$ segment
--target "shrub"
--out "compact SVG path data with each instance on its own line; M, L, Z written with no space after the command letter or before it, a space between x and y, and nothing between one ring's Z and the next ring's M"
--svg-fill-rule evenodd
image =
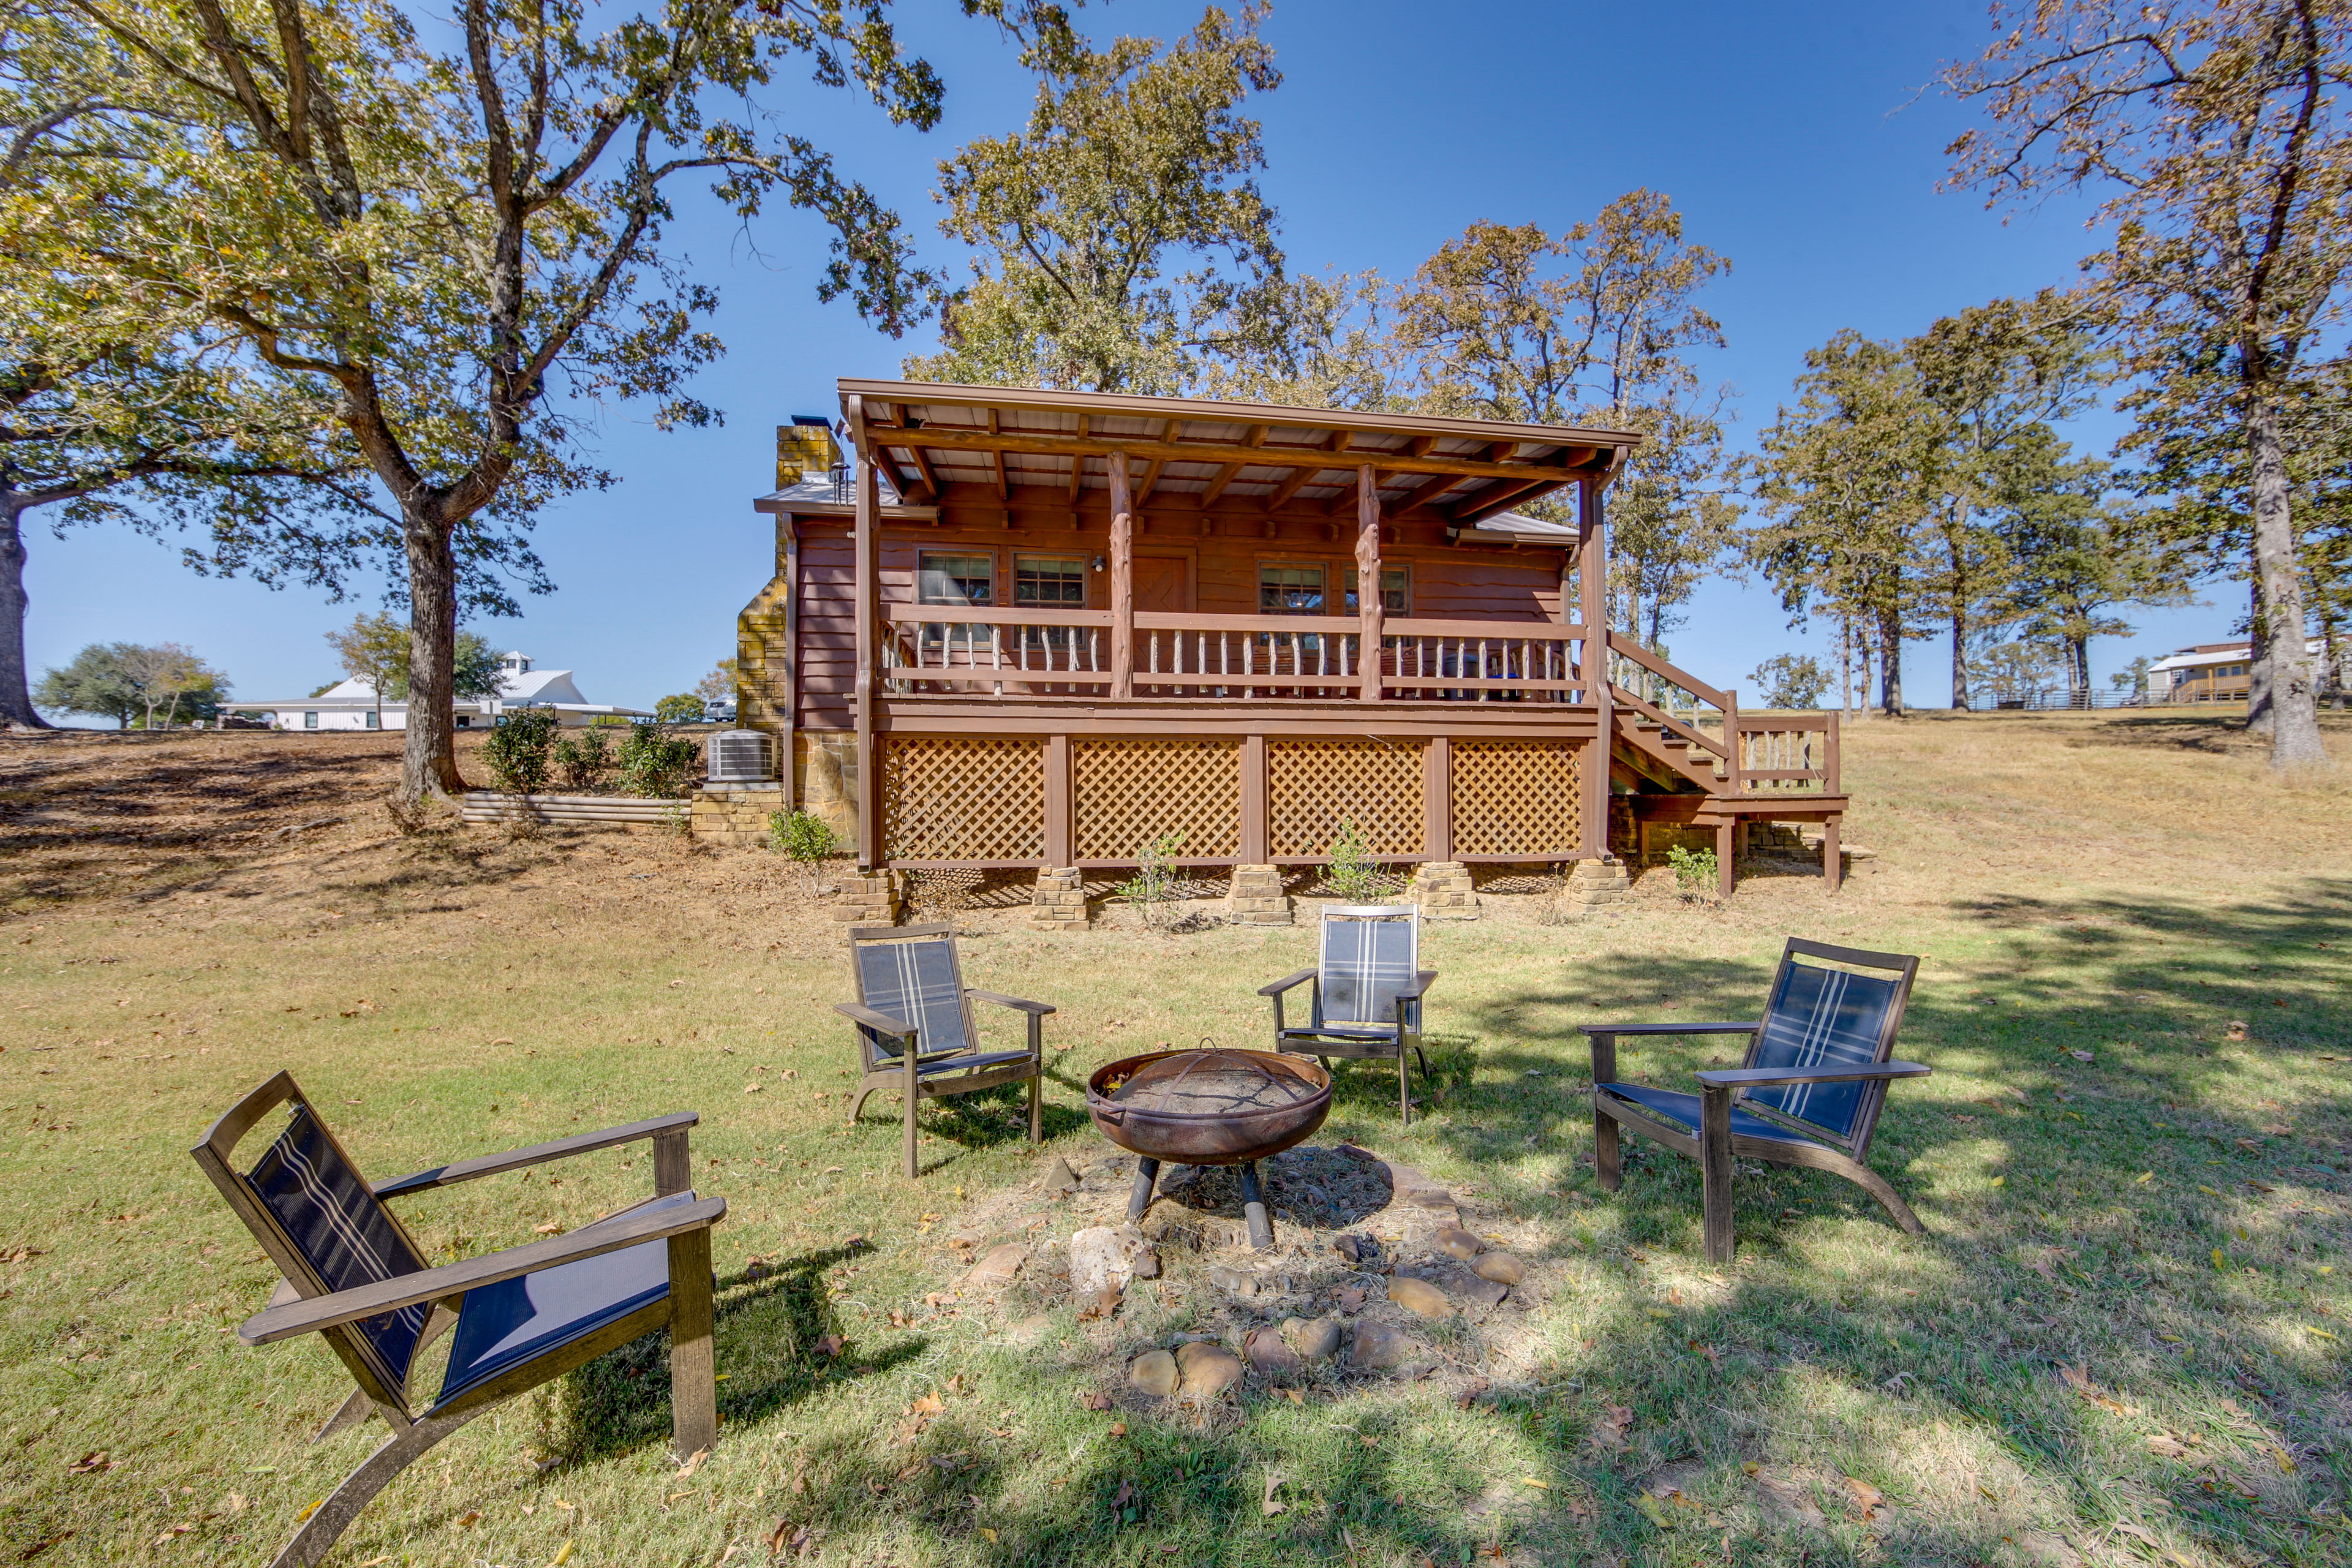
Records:
M575 739L563 739L554 746L553 760L564 787L583 792L599 786L615 762L605 733L591 727Z
M632 724L630 734L621 744L618 755L619 783L625 794L646 798L675 798L680 795L699 762L700 746L688 738L666 736L656 723Z
M1137 908L1146 929L1158 929L1167 922L1166 904L1171 900L1178 875L1172 863L1184 846L1185 835L1180 831L1159 835L1139 849L1138 875L1118 886L1117 894Z
M1330 858L1322 880L1332 894L1349 902L1358 904L1386 901L1381 895L1381 868L1370 857L1369 845L1354 827L1351 820L1342 819L1339 834L1326 849Z
M481 752L499 788L509 793L527 795L541 793L548 780L559 717L551 709L527 708L503 715L484 745Z
M693 723L702 721L705 710L703 699L692 694L675 694L661 698L656 704L656 721L662 724Z
M803 810L772 812L769 818L769 847L810 868L837 849L840 838L831 826L822 818Z
M1679 844L1668 847L1665 858L1675 875L1678 893L1686 900L1701 900L1715 897L1719 868L1716 852L1711 847L1692 852Z

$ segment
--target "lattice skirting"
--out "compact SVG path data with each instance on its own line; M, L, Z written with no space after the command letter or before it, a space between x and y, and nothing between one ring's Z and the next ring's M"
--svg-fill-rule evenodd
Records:
M888 861L923 860L971 861L1042 860L1044 854L1044 742L1036 738L894 737L885 743L881 769L883 854Z
M1268 742L1269 851L1277 858L1325 856L1345 822L1350 823L1376 856L1418 855L1423 848L1423 750L1420 744L1359 741L1286 740Z
M1154 739L1077 739L1072 742L1076 854L1080 860L1132 859L1158 836L1182 832L1181 858L1231 858L1240 851L1240 742L1219 738Z
M1531 860L1574 855L1581 843L1580 797L1583 742L1529 741L1454 741L1452 749L1453 825L1455 853L1465 855L1523 855Z

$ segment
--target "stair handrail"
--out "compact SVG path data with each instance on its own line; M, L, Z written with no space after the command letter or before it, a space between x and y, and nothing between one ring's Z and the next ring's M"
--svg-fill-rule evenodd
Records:
M1633 709L1659 724L1668 733L1727 761L1726 747L1693 726L1689 725L1625 688L1612 681L1611 685L1613 705Z
M1732 710L1736 705L1735 700L1728 693L1712 687L1645 647L1613 631L1607 633L1607 647L1644 668L1720 710Z

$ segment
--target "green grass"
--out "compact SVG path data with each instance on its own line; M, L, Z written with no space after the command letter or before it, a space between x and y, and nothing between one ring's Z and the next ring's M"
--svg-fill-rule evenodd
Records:
M954 1275L957 1216L1037 1173L1010 1091L926 1113L923 1182L899 1177L895 1102L840 1126L851 1050L828 1007L845 994L838 939L770 856L692 854L666 837L386 839L356 817L316 845L224 855L149 839L73 850L132 872L65 890L23 879L0 937L0 1553L46 1563L259 1562L374 1441L373 1430L307 1444L349 1384L315 1342L246 1350L233 1337L276 1279L185 1154L212 1116L272 1069L294 1069L373 1176L679 1108L698 1110L697 1184L731 1203L717 1236L722 1442L690 1477L667 1460L667 1360L646 1341L477 1423L380 1496L337 1550L341 1563L765 1563L772 1531L811 1531L805 1561L902 1564L2331 1563L2352 1560L2344 1511L2352 1437L2345 1342L2352 1316L2351 880L2334 845L2345 797L2271 787L2221 730L2011 721L1862 727L1847 738L1860 839L1882 852L1834 898L1810 878L1758 877L1720 911L1643 899L1612 921L1546 928L1517 900L1428 937L1441 1092L1409 1133L1397 1130L1392 1077L1347 1068L1328 1129L1433 1173L1495 1220L1538 1235L1535 1308L1444 1339L1454 1369L1423 1383L1318 1378L1299 1403L1259 1388L1204 1416L1143 1408L1115 1384L1124 1357L1193 1320L1142 1292L1108 1325L1058 1315L1026 1346L974 1307L923 1300ZM1906 1239L1860 1191L1817 1173L1742 1175L1737 1264L1699 1261L1696 1169L1636 1142L1620 1195L1593 1187L1578 1020L1748 1016L1786 933L1927 954L1901 1048L1937 1075L1894 1089L1873 1155L1928 1229ZM1265 1026L1255 986L1311 960L1309 930L1043 935L986 911L965 943L969 983L1057 1002L1047 1152L1099 1150L1078 1109L1093 1065L1163 1041L1256 1044ZM494 1250L649 1192L644 1146L412 1199L402 1211L436 1258ZM1624 1051L1624 1075L1671 1082L1722 1047L1703 1038ZM1820 1509L1818 1527L1771 1510L1750 1468ZM2043 787L2086 748L2108 791ZM1465 1407L1454 1396L1482 1364L1500 1396ZM1888 1507L1866 1521L1847 1477L1876 1488ZM1629 1411L1621 1448L1594 1436L1612 1410ZM912 1431L911 1402L936 1392L945 1411Z

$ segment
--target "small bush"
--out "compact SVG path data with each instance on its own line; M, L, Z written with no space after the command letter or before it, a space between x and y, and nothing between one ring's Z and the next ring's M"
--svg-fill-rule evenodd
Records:
M1674 873L1678 892L1683 899L1694 901L1710 899L1716 896L1719 868L1717 854L1711 847L1692 852L1679 844L1667 848L1666 859Z
M704 701L700 697L690 694L676 694L664 697L656 702L656 720L660 725L701 722L705 710Z
M1139 849L1138 875L1117 886L1116 894L1136 907L1146 929L1161 929L1169 922L1168 908L1178 878L1173 860L1181 852L1186 836L1181 831L1161 834Z
M575 739L568 738L556 742L552 758L562 784L569 789L584 792L598 787L614 765L614 758L606 735L603 731L591 727Z
M633 723L629 736L621 742L617 760L620 785L625 794L644 798L676 798L682 795L700 759L700 745L690 740L664 734L657 723Z
M804 867L813 868L839 847L839 836L826 821L803 810L772 812L769 818L769 847Z
M528 708L504 715L482 747L482 754L499 789L509 793L527 795L541 793L547 784L559 716L551 709Z
M1324 884L1335 896L1353 905L1387 901L1381 894L1381 868L1370 856L1368 842L1356 831L1351 820L1342 819L1339 834L1326 849L1331 859L1324 871Z

